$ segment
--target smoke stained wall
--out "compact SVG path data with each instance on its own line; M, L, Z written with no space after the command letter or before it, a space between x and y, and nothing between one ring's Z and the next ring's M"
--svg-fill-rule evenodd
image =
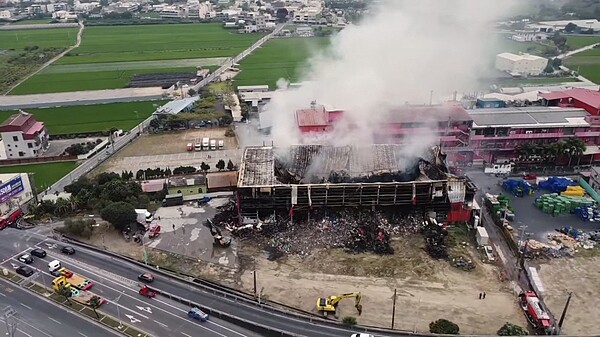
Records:
M391 0L379 2L362 22L348 27L333 37L329 48L309 60L309 71L301 78L305 83L301 88L277 92L263 113L269 114L273 124L271 133L275 146L282 147L301 143L295 115L295 110L307 108L312 101L345 111L343 121L324 139L315 139L314 142L340 146L373 144L373 133L388 119L391 111L406 104L428 104L433 91L433 103L439 103L441 99L451 97L453 91L469 90L477 85L477 75L488 67L491 44L495 39L491 23L506 14L512 1L496 0ZM418 156L437 142L437 136L431 133L407 139L404 156L408 158ZM421 122L428 122L428 116L417 116Z

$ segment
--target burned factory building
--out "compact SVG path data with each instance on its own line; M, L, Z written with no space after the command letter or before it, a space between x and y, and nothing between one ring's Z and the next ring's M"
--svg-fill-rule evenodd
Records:
M320 145L298 145L287 148L267 147L249 147L245 149L239 172L237 195L237 207L240 223L257 219L263 219L276 212L289 212L290 216L297 212L306 212L313 209L358 207L370 209L384 207L404 208L411 210L434 211L439 219L445 219L451 212L461 210L474 196L474 186L465 178L455 176L449 173L445 163L445 156L437 146L419 158L405 156L402 145L390 144L336 147Z

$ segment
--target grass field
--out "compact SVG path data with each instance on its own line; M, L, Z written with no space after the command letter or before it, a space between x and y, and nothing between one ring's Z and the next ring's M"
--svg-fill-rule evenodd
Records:
M284 78L292 82L299 80L303 72L307 69L305 63L314 51L323 50L329 43L329 38L321 37L316 37L312 38L283 38L270 40L240 63L240 68L241 72L235 77L235 86L246 85L262 85L266 84L275 89L277 80Z
M35 183L38 193L54 183L74 169L78 165L73 161L66 162L55 162L35 164L4 166L0 167L0 173L35 173L34 177Z
M600 43L600 36L567 36L567 45L571 47L571 49L577 49L590 45L597 43Z
M50 23L50 19L32 19L30 20L24 20L11 23L11 25L24 25L43 24L48 24Z
M201 67L219 66L225 62L228 58L210 58L188 59L171 60L166 62L164 61L145 61L123 62L92 63L88 64L75 64L53 65L45 69L42 73L45 74L59 74L83 72L101 72L106 71L152 69L159 69L167 67L169 68L192 67L203 66Z
M136 74L159 73L188 72L195 72L195 68L191 67L181 67L183 68L150 69L128 70L118 71L84 72L76 72L63 74L41 73L31 78L10 92L13 95L40 93L67 92L74 91L111 89L118 88L124 88L132 77ZM47 84L52 82L52 86Z
M51 29L38 29L16 30L6 30L0 31L0 49L21 49L27 46L52 47L67 47L75 44L76 40L77 30L76 28L55 28Z
M57 64L66 64L160 60L199 58L232 56L238 54L260 38L263 34L238 34L233 31L224 29L221 24L175 24L128 26L99 26L89 27L85 29L81 46L60 60Z
M164 101L151 101L147 102L136 102L114 103L79 106L69 106L49 108L27 109L27 111L35 115L36 119L43 121L51 134L82 133L108 130L113 127L125 130L130 130L144 120L154 112L157 106L164 104ZM4 120L16 111L0 111L0 119Z

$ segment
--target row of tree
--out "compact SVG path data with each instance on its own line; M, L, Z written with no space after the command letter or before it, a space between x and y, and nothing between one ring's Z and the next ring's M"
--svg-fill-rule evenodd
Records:
M568 166L571 166L573 157L579 158L578 159L577 165L579 165L581 157L584 153L586 149L585 143L578 139L569 139L565 141L561 141L549 144L541 144L539 145L527 143L516 148L517 153L520 161L527 161L534 157L546 162L555 162L565 157L569 157Z
M445 319L439 319L434 321L429 324L430 332L436 334L445 334L458 335L460 331L459 326L453 322ZM528 335L528 331L523 327L506 322L497 332L497 335L502 336L523 336Z
M144 180L162 178L166 178L174 175L178 175L202 173L207 173L212 167L204 162L201 162L199 169L192 166L183 166L177 167L172 170L169 168L164 169L160 168L152 169L148 168L144 170L138 170L135 175L135 180ZM229 159L227 163L221 159L214 166L220 171L227 169L228 171L232 171L236 170L236 165ZM121 179L128 180L134 177L132 172L123 171L121 174Z

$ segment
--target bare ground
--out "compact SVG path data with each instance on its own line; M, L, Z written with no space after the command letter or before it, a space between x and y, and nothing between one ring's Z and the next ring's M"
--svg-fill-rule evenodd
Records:
M237 143L234 137L225 137L225 132L228 128L203 128L199 129L192 129L156 134L145 134L139 137L129 145L118 153L115 158L138 156L172 154L186 152L186 147L187 143L194 142L195 139L205 137L223 139L225 142L225 149L233 149L237 148Z
M598 324L598 318L600 314L598 307L598 298L600 294L600 256L582 257L555 259L541 265L539 271L545 291L543 297L546 304L557 319L559 318L568 296L568 292L574 292L563 326L563 334L578 336L600 334L600 328Z

